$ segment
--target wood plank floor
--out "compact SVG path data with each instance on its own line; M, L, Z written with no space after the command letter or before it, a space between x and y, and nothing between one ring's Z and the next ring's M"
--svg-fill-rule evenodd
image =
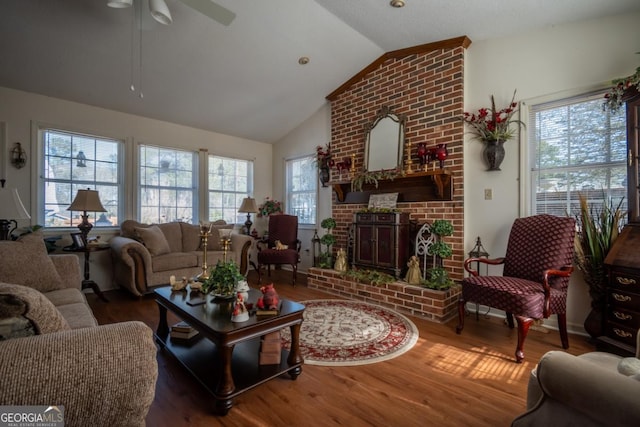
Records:
M497 319L469 316L461 336L454 333L457 320L442 325L411 316L419 330L420 338L412 350L394 359L376 364L351 367L328 367L305 365L302 373L295 382L284 376L257 387L234 399L234 405L227 416L219 417L212 413L212 401L204 390L173 357L163 351L158 352L159 375L155 398L147 419L148 426L383 426L508 426L513 418L524 411L528 376L538 359L548 350L561 350L559 334L555 331L544 332L531 330L525 344L526 360L521 364L515 364L513 356L517 334ZM157 325L158 309L151 296L136 300L123 290L106 292L110 302L104 303L92 294L86 295L100 324L140 319L154 329ZM281 297L295 300L336 298L307 288L304 274L299 274L296 289L290 285L290 271L274 271L272 278ZM580 354L595 350L585 337L570 335L570 354ZM249 275L249 284L256 287L257 277L253 271Z

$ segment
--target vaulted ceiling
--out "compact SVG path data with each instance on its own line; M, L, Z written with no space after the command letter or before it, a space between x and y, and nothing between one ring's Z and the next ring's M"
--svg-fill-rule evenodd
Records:
M147 1L135 0L136 8L116 9L106 7L107 0L0 0L0 86L22 90L264 142L276 142L315 112L326 102L324 97L385 52L464 35L475 41L505 36L569 22L640 11L639 0L456 0L405 0L406 6L400 9L391 7L388 0L214 0L235 13L237 17L226 27L176 0L166 0L174 22L166 27L151 19ZM309 57L308 65L299 65L299 57Z

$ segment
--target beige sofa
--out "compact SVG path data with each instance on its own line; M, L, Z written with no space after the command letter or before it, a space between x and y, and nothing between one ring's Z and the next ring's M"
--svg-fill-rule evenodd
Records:
M78 256L71 254L48 256L41 236L35 233L17 242L0 242L0 256L3 260L0 270L0 385L0 405L55 405L64 407L64 420L66 426L144 426L146 416L154 398L157 375L156 349L151 329L143 323L134 321L99 326L81 290L81 276Z
M592 352L577 356L560 351L550 351L543 356L530 376L527 395L527 412L516 418L512 423L512 427L565 426L593 427L598 426L640 426L640 406L637 401L640 394L640 333L638 339L635 357L623 357L603 352Z
M181 222L176 222L153 225L144 224L131 220L126 220L121 225L120 235L112 238L110 242L112 256L114 280L118 286L126 289L136 296L140 296L149 292L156 286L168 284L171 274L178 278L194 276L202 272L203 255L199 226ZM240 268L241 273L247 275L249 260L249 250L253 241L253 237L232 232L230 249L227 253L227 260L233 260ZM214 267L218 260L222 260L224 255L218 230L223 229L234 229L232 224L227 225L223 220L213 224L211 235L208 239L207 252L207 266Z

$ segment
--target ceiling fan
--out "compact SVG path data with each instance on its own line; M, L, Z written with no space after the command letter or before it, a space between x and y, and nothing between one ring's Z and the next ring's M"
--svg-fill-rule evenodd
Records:
M180 0L185 4L208 17L226 26L228 26L235 18L235 13L210 0ZM149 7L151 15L157 21L165 25L172 23L172 19L170 11L164 0L149 0ZM133 6L133 0L107 0L107 6L114 8L126 8Z

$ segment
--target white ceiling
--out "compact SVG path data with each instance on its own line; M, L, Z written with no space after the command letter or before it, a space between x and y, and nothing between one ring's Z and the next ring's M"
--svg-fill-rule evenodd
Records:
M173 17L172 25L164 26L150 18L146 0L142 2L142 31L133 30L133 9L114 9L106 6L106 0L0 0L0 86L13 88L260 141L275 143L321 107L327 95L385 52L464 35L477 41L569 22L640 11L640 0L407 0L404 9L394 9L384 0L215 0L237 14L235 20L226 27L193 10L178 0L165 0ZM141 33L142 37L142 71L140 75L140 55L131 51L132 39L136 47ZM311 62L304 66L297 64L300 56L308 56ZM142 87L143 98L129 89L133 81L138 90Z

